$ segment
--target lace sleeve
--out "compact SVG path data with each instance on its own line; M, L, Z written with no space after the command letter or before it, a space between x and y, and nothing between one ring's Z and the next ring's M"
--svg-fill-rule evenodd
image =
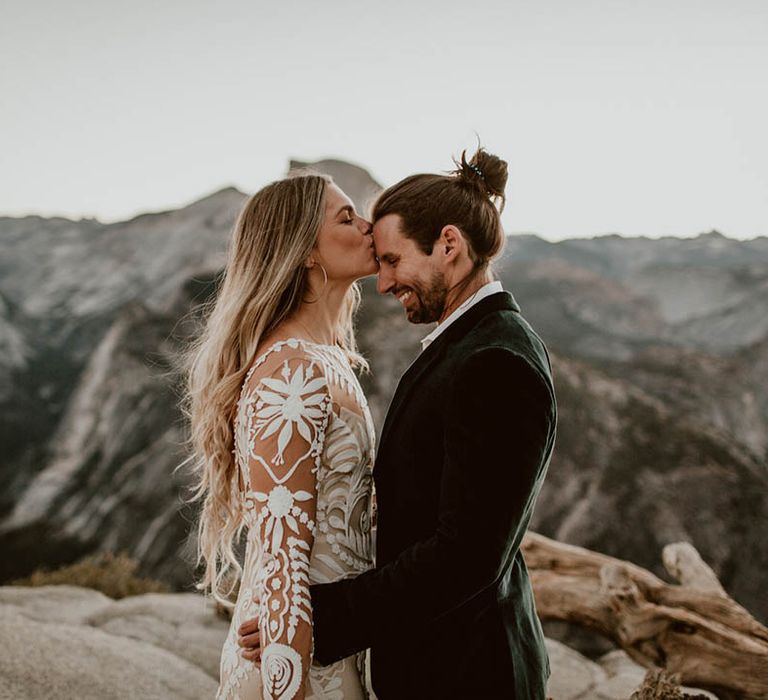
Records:
M332 403L326 380L320 365L301 356L282 358L270 376L251 377L246 388L250 403L248 414L248 486L256 513L256 524L249 536L258 538L261 556L257 577L257 589L260 599L259 619L262 644L261 672L264 698L303 698L312 654L312 612L309 591L309 564L315 529L316 505L316 476Z

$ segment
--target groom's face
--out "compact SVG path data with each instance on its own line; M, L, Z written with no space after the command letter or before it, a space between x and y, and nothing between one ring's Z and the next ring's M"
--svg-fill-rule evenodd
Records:
M428 323L437 321L442 315L445 308L448 291L443 270L435 263L438 256L425 254L417 244L403 233L400 215L390 214L375 222L373 232L376 253L380 263L377 288L380 294L393 294L403 306L408 319L412 323Z

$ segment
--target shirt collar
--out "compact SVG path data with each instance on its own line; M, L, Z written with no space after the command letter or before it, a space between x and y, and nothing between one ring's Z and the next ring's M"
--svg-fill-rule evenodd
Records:
M434 330L421 340L422 351L426 349L443 331L460 317L465 312L483 299L492 294L503 291L502 285L500 281L496 280L485 284L453 311L443 322L438 324Z

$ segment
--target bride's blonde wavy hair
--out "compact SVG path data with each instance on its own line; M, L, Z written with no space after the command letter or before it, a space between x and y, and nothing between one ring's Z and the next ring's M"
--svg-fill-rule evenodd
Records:
M204 564L203 576L196 585L226 606L243 570L233 549L244 528L239 497L239 476L234 450L234 422L243 381L255 358L260 343L304 303L310 303L307 261L315 245L325 216L327 185L332 181L328 176L303 173L295 174L264 187L246 202L237 220L229 246L226 267L216 293L204 309L205 324L199 336L190 343L181 361L185 384L182 409L189 422L190 455L180 466L191 463L195 481L189 502L203 500L198 522L197 565ZM358 353L352 320L360 301L360 291L355 283L347 294L336 332L337 342L356 367L366 363Z

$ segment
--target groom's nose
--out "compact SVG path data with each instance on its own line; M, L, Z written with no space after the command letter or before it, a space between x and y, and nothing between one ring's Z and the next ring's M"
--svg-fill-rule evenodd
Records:
M383 295L389 293L395 285L394 284L394 277L388 268L389 266L382 264L379 269L377 280L377 289L379 293Z

